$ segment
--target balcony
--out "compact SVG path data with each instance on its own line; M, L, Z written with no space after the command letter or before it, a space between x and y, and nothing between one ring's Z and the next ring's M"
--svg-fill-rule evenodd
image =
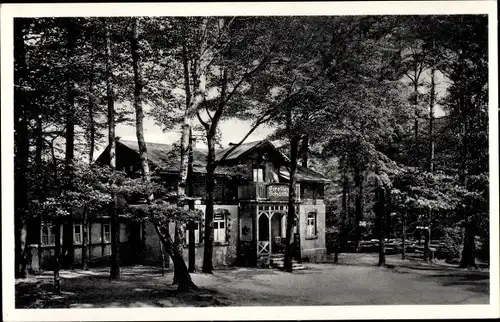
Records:
M289 187L288 183L278 183L256 182L250 182L246 184L238 186L238 198L239 200L278 201L288 201L288 193ZM296 201L300 201L300 184L296 184Z

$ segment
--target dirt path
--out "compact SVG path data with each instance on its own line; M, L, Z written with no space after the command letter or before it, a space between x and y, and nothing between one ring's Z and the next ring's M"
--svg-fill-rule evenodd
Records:
M22 282L16 281L16 307L165 307L178 306L225 306L230 305L253 306L304 305L353 305L400 304L487 304L489 300L489 271L473 271L458 269L449 265L428 264L412 260L402 261L394 257L388 256L388 267L382 268L373 265L376 261L371 254L347 254L339 265L329 264L304 264L309 269L292 274L270 269L238 268L231 270L217 271L212 275L194 273L192 277L194 281L202 290L197 293L179 295L171 284L172 274L168 272L163 278L157 268L139 266L123 268L123 277L121 281L108 281L108 269L98 269L91 271L65 271L61 272L63 295L59 297L50 296L51 282L50 272Z

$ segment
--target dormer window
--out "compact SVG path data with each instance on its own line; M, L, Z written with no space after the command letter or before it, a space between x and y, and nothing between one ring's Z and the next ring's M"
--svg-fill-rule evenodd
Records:
M253 182L263 182L264 180L264 169L260 167L254 167L253 170Z

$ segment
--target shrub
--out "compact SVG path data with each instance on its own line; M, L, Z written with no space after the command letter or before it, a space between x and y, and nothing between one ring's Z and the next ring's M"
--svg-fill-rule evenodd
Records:
M439 247L436 252L436 259L443 259L449 263L455 263L459 261L461 256L462 248L462 230L459 228L444 228L444 236L442 244Z

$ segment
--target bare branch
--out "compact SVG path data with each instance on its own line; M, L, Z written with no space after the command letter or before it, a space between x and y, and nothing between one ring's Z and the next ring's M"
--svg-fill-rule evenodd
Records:
M242 145L244 141L262 124L266 123L268 121L275 115L278 110L276 107L275 109L274 109L267 113L262 114L256 121L251 128L241 140L237 143L233 145L224 153L222 157L217 160L215 160L215 166L217 166L220 162L224 160L237 148Z
M204 104L205 109L206 113L208 116L210 120L210 122L213 122L213 118L212 115L211 115L207 105L208 104ZM205 98L205 103L206 103L206 99Z
M201 57L205 52L210 51L211 51L220 40L221 39L223 35L225 35L233 21L234 21L236 17L232 17L232 18L224 28L219 34L217 38L211 46L208 46L203 49L200 55Z
M258 65L253 69L245 73L242 77L236 84L228 95L224 102L224 104L225 104L230 101L230 100L235 93L242 84L251 76L264 66L269 61L276 44L276 41L271 47L270 51Z
M209 128L209 124L204 121L203 120L200 115L198 109L196 112L197 117L199 121L207 132L208 132L210 127Z

